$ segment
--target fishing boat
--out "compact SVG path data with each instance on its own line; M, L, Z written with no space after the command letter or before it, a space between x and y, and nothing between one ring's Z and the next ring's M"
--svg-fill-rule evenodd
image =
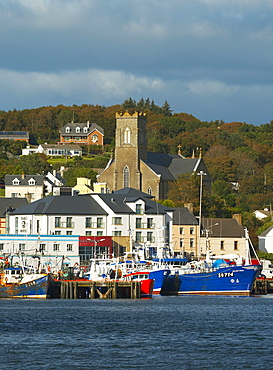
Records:
M162 288L162 295L189 295L193 294L202 295L226 295L247 296L251 295L255 279L260 274L262 267L260 263L252 264L251 260L249 247L250 239L246 237L246 254L244 259L236 254L228 255L212 256L208 249L206 259L202 261L188 261L184 259L173 261L169 259L162 260L162 263L169 266L171 272ZM252 247L255 255L255 249ZM256 254L257 262L259 260Z
M122 261L114 260L96 259L92 259L90 265L90 270L84 275L87 279L96 281L101 279L110 280L139 281L141 282L141 296L157 295L161 293L161 289L166 279L170 272L169 268L163 268L157 264L153 263L150 261L134 259L128 259L125 255Z
M51 298L53 290L53 280L50 274L46 273L37 273L33 271L31 272L27 271L21 267L6 267L0 274L0 298Z

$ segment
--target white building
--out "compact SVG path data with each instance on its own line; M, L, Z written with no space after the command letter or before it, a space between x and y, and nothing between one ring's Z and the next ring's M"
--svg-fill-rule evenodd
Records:
M32 202L42 198L44 194L44 175L27 175L21 174L23 175L5 175L5 197L22 198L27 198L29 202Z
M3 254L16 253L23 248L27 251L32 250L37 242L36 250L43 250L45 260L59 255L71 260L70 264L79 263L80 258L79 245L79 236L92 237L88 239L91 247L94 238L102 236L124 237L128 236L132 241L132 248L142 248L146 247L152 249L171 244L172 213L171 209L155 202L148 195L132 189L122 190L118 193L112 194L96 194L73 196L49 196L14 210L8 215L7 224L7 230L8 234L0 235L0 249Z
M42 153L48 156L67 156L71 157L76 156L82 156L82 150L80 146L81 145L73 144L51 144L43 143L45 144L41 144L38 146L26 146L28 147L22 149L22 155L26 155L38 153Z
M271 226L258 236L259 242L259 250L266 253L273 253L273 226Z

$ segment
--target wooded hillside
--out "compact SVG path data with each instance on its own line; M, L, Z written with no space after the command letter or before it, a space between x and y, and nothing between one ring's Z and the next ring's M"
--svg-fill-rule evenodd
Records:
M240 122L226 123L222 121L204 122L190 114L172 112L167 100L161 108L148 99L137 102L130 98L122 104L108 107L94 105L45 107L18 111L0 111L0 131L27 130L30 134L30 143L35 144L47 142L52 143L59 140L59 129L68 122L84 122L88 121L98 123L105 131L105 147L102 152L99 161L95 164L87 161L68 164L72 167L103 167L109 157L110 149L114 147L115 131L115 113L127 110L131 112L138 110L147 112L148 151L176 154L180 145L182 156L189 157L202 155L213 179L213 196L206 195L204 199L204 215L226 217L230 216L234 213L249 214L255 210L270 206L273 200L273 121L260 126L255 126ZM12 158L7 161L7 153L19 155L23 144L11 142L7 143L3 139L0 143L0 178L9 173L15 173L24 170L23 158ZM172 204L180 205L182 201L178 191L179 179L170 193ZM47 158L40 157L40 161L44 163L43 172L47 169ZM94 157L95 151L84 148ZM250 222L257 222L249 216ZM30 169L34 172L34 167L30 164ZM184 178L179 181L192 181ZM198 182L196 186L198 192Z

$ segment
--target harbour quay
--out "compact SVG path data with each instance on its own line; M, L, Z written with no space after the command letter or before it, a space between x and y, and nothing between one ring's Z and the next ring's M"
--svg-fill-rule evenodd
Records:
M266 278L260 277L255 279L253 287L252 294L256 295L261 295L272 294L273 292L273 278Z
M120 298L137 299L141 298L141 291L140 287L141 283L138 281L102 281L64 280L60 280L58 281L54 281L53 294L52 298L69 299L118 299Z

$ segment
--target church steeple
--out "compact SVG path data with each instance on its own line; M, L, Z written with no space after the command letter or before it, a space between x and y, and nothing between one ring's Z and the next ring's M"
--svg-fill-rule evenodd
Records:
M146 113L142 113L136 112L132 115L127 112L125 113L116 113L116 130L115 165L114 177L115 179L115 188L121 188L127 186L132 187L141 191L140 160L147 161L147 142L146 119Z

